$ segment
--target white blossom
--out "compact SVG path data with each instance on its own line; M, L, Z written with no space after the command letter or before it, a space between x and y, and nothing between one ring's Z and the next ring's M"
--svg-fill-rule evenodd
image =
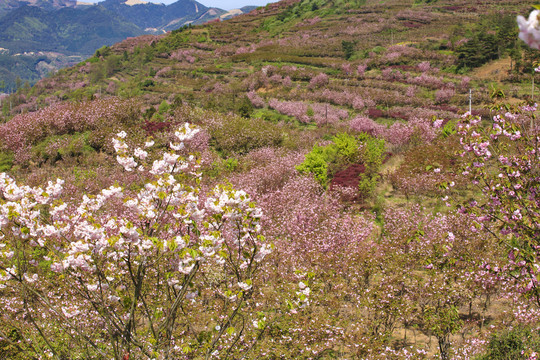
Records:
M525 42L530 47L536 49L540 49L540 31L539 22L540 10L533 10L530 14L527 20L521 15L517 17L517 22L520 30L519 34L519 38Z

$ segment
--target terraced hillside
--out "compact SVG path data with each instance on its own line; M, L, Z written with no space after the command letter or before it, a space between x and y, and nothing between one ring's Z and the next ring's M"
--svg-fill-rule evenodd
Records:
M518 42L515 15L529 13L531 4L523 1L466 1L284 0L229 20L183 27L166 34L138 36L98 50L93 57L2 99L0 170L10 174L0 178L1 225L5 234L0 260L0 318L0 357L27 359L44 354L59 358L122 358L409 359L532 359L539 350L540 287L536 276L538 211L535 107L538 53ZM33 220L43 217L43 227L22 226L26 212L9 210L12 202L35 209ZM19 188L12 179L38 188Z

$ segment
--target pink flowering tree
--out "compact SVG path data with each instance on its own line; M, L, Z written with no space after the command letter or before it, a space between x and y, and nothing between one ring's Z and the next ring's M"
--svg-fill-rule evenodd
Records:
M462 174L468 176L472 183L483 197L479 197L463 206L460 211L468 213L475 219L475 230L484 229L495 234L507 244L508 256L510 265L507 275L517 281L522 291L535 299L536 303L540 306L540 244L538 240L540 232L540 204L538 184L538 169L540 165L538 155L539 128L535 123L536 105L516 108L511 111L503 110L493 117L493 123L489 126L482 126L480 118L467 114L458 125L458 132L463 150L462 155L467 161ZM442 184L450 188L452 183Z
M324 73L319 73L319 74L315 76L311 79L309 84L309 88L319 88L328 85L329 81L329 76Z
M246 94L248 96L247 97L254 107L261 108L265 106L267 104L266 103L263 98L258 95L255 91L251 91Z
M127 172L144 172L148 181L126 187L115 185L75 202L63 194L63 181L49 182L45 187L31 187L19 184L6 173L0 174L0 304L0 339L16 342L19 352L33 357L66 358L147 359L178 359L236 357L237 351L250 351L266 327L253 308L264 291L259 288L259 271L271 247L260 233L261 210L254 205L247 194L227 186L217 186L207 195L201 193L201 176L197 159L192 155L183 155L184 141L191 139L199 131L186 124L175 133L177 141L170 144L170 149L150 163L152 141L140 147L129 146L123 131L113 141L118 161Z

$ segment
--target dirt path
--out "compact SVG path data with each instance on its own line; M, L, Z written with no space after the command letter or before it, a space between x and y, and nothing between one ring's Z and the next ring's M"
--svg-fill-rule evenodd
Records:
M507 77L508 72L511 67L511 61L510 56L502 59L492 61L476 69L471 72L472 77L484 80L495 80L500 81Z

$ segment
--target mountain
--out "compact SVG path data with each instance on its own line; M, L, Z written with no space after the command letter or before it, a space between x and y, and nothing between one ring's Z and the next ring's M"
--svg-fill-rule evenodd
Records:
M7 16L0 20L0 47L6 48L15 53L42 51L53 51L68 54L90 54L103 45L110 45L131 36L142 35L143 31L135 25L124 20L114 13L101 6L95 6L82 10L71 8L64 8L54 11L49 11L33 6L25 5L14 10Z
M198 2L193 0L186 0L178 1L169 5L149 3L135 2L128 0L106 0L98 4L112 12L117 14L125 21L130 22L150 33L161 33L173 30L187 24L201 24L217 18L228 19L243 14L250 11L256 7L245 7L244 10L239 9L233 12L229 12L216 8L209 8Z
M13 10L17 9L24 6L32 6L42 8L42 9L51 11L67 7L72 7L72 8L77 6L77 0L3 0L0 4L0 17L8 13Z
M60 66L73 63L66 56L87 57L100 47L111 45L124 39L148 33L159 34L176 29L187 24L200 24L220 17L225 14L223 20L239 15L253 8L249 7L233 12L228 12L215 8L209 8L193 0L181 0L169 5L157 4L136 0L106 0L95 5L91 5L69 0L2 0L0 4L0 48L3 52L0 58L0 71L9 88L13 88L17 76L24 80L34 81L43 75L43 69L55 70ZM67 61L57 61L62 57ZM47 66L43 67L44 58ZM9 58L17 55L16 59Z
M242 12L247 14L248 13L258 8L258 6L243 6L245 7L241 7L240 9Z
M161 29L171 22L178 19L190 19L188 21L193 21L209 10L209 8L193 0L188 0L178 1L169 5L149 3L129 5L128 0L106 0L98 4L117 14L125 21L131 22L142 29L151 28Z

